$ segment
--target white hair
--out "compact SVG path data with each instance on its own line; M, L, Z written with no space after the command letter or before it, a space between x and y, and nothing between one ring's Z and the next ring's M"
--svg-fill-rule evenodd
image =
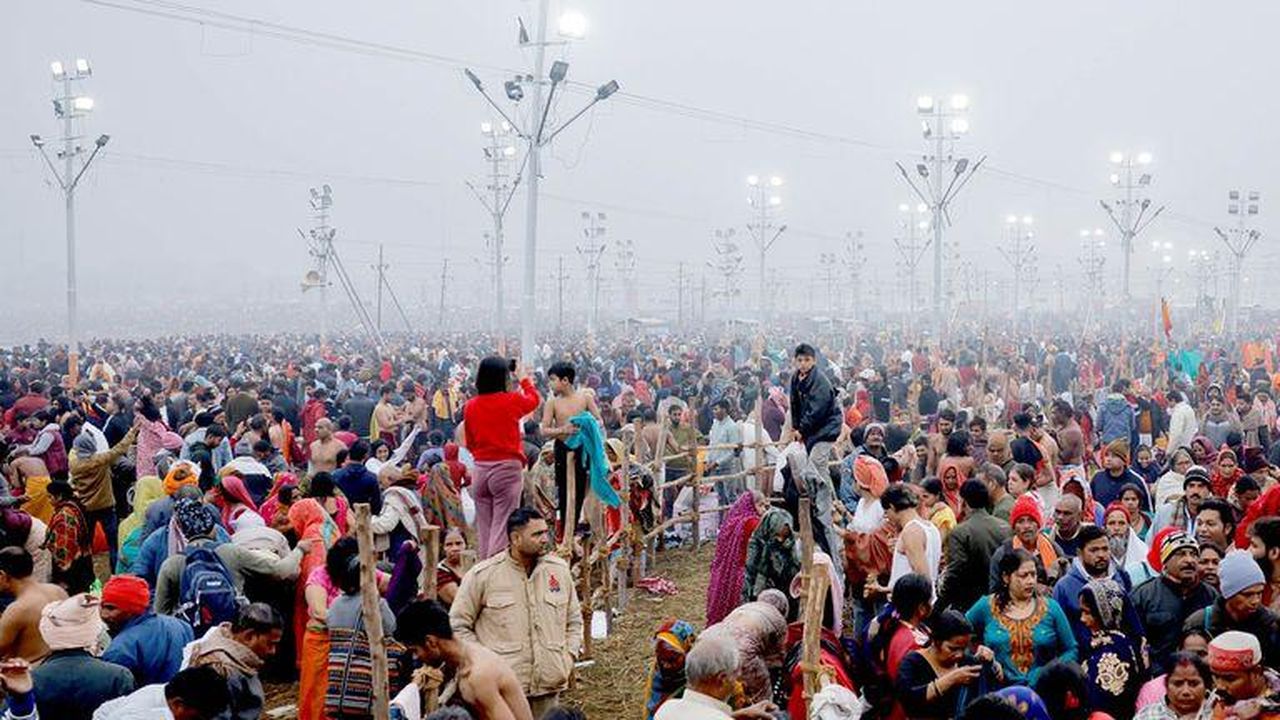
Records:
M737 645L733 639L726 634L712 633L705 634L696 641L687 655L685 662L685 670L689 686L695 686L716 676L733 677L739 668L740 658Z

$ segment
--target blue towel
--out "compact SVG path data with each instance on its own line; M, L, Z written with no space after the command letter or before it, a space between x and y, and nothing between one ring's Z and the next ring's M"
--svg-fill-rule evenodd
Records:
M577 427L578 431L564 441L569 449L586 453L591 486L596 495L605 503L611 507L618 507L621 503L621 499L609 483L607 477L609 466L605 454L603 433L594 416L588 412L584 411L570 418L570 422Z

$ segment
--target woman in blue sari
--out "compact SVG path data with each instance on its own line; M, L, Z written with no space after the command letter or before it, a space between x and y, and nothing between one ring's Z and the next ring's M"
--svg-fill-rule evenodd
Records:
M1146 646L1136 614L1118 583L1108 578L1091 580L1080 592L1081 622L1089 631L1089 643L1080 650L1081 664L1087 678L1090 705L1094 710L1106 712L1115 717L1123 717L1132 713L1147 670Z

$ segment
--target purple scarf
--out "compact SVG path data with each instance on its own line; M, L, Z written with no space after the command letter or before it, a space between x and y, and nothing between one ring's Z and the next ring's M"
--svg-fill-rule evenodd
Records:
M720 621L739 605L744 581L743 562L744 549L751 536L746 530L748 521L759 518L755 510L754 495L750 492L744 492L727 512L721 524L716 544L716 550L711 567L706 606L706 626L710 626Z

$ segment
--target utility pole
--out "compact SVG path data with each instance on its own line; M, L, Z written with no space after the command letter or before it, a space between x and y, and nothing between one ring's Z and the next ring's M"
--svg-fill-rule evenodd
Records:
M64 164L61 172L56 168L45 147L45 142L39 134L30 135L30 140L38 150L64 194L65 227L67 260L66 277L67 286L68 362L68 375L72 383L78 382L79 345L78 328L78 287L76 267L75 196L78 184L98 154L111 138L105 134L99 135L87 159L76 168L77 159L86 151L80 143L84 136L76 134L76 121L88 115L95 108L92 97L76 94L76 85L92 76L92 69L88 61L78 57L74 63L65 65L60 61L53 61L50 66L53 79L60 84L60 94L53 99L54 115L62 121L62 150L57 152L57 157Z
M899 204L899 210L903 215L900 224L902 235L893 241L901 259L906 281L908 319L907 323L909 330L914 323L917 316L917 302L919 298L918 277L917 270L931 242L923 235L929 230L931 222L928 218L929 206L922 202L915 206L905 203Z
M748 222L747 228L756 242L758 251L758 285L759 297L758 318L762 332L769 318L770 304L767 298L766 268L768 252L787 228L785 224L775 227L773 214L780 208L782 202L781 197L775 193L783 184L782 178L776 175L768 177L767 181L756 175L749 175L746 182L753 192L748 199L756 215L754 223Z
M636 285L636 274L637 264L634 246L634 242L630 239L623 239L618 243L615 261L615 265L620 283L622 287L625 313L628 318L636 318L638 311L638 293Z
M1228 214L1236 217L1236 226L1225 230L1216 226L1214 230L1232 255L1230 286L1231 304L1229 311L1229 329L1231 337L1235 338L1238 332L1243 278L1243 265L1245 257L1261 238L1261 232L1255 228L1250 227L1250 222L1259 212L1260 193L1254 190L1248 191L1247 195L1238 190L1231 190L1228 194Z
M736 230L732 228L716 229L713 234L713 250L715 254L715 260L706 264L720 277L721 287L712 293L721 299L725 318L731 318L735 299L741 295L740 281L744 268L744 257L741 246L735 241ZM705 296L704 298L704 321L705 319Z
M466 69L465 74L485 99L511 126L527 146L524 168L527 193L526 212L526 234L521 312L521 359L530 367L535 367L537 254L537 236L539 185L542 172L540 150L595 105L619 91L619 84L614 80L599 86L589 103L554 129L547 126L557 89L564 83L569 67L568 62L555 60L548 71L546 67L546 50L551 46L564 47L569 41L586 37L586 18L575 12L567 12L558 19L559 41L547 41L550 0L538 0L536 39L531 40L522 18L518 20L518 42L522 47L532 45L535 53L533 73L529 75L518 75L504 82L505 95L510 102L519 103L524 99L526 86L532 85L532 106L527 127L522 127L485 91L482 81L472 70Z
M683 329L684 325L684 292L685 288L684 265L683 261L678 264L678 296L677 319L677 329Z
M863 240L863 231L846 233L842 259L846 280L850 288L851 294L852 306L847 309L852 319L857 320L860 313L862 300L861 295L861 273L865 260L865 246Z
M1078 261L1085 278L1085 293L1084 304L1085 314L1084 324L1087 329L1101 314L1103 293L1103 268L1105 264L1104 252L1106 245L1102 228L1081 229L1081 254Z
M385 271L388 266L384 263L383 252L384 245L379 242L378 249L378 261L374 268L377 273L376 315L376 326L381 332L382 326L382 291L385 284Z
M448 274L449 260L446 256L443 261L440 284L439 314L438 321L439 327L443 330L445 322L445 315Z
M599 320L599 302L600 268L601 259L606 249L606 242L604 238L606 231L604 224L607 218L604 212L591 213L583 210L581 217L586 226L583 231L584 242L576 248L586 265L588 276L587 290L588 294L587 330L588 336L595 333Z
M985 157L971 164L969 159L955 157L955 142L970 131L966 115L970 105L968 96L956 93L944 104L943 99L925 95L917 98L917 113L922 119L922 131L927 149L915 167L924 191L900 163L896 164L902 176L919 198L930 209L932 216L934 263L932 300L935 326L940 337L947 318L943 289L944 275L943 227L950 224L949 207L952 200L983 164Z
M838 311L837 306L836 289L837 289L835 272L837 265L837 256L835 253L828 252L819 254L820 270L824 273L827 290L827 311L834 314ZM810 304L812 311L812 297L811 295Z
M470 182L466 184L491 216L492 234L486 234L488 255L487 265L491 268L492 296L493 307L490 327L496 337L503 337L504 289L503 270L508 259L504 254L504 236L505 216L520 182L519 175L511 182L508 173L509 166L516 154L516 148L511 142L515 129L506 119L499 122L484 121L480 125L481 134L488 140L483 152L490 167L486 185L481 189Z
M1100 204L1117 228L1121 236L1121 251L1123 259L1123 297L1127 301L1131 298L1130 275L1135 238L1153 222L1164 209L1164 205L1149 213L1151 200L1143 196L1153 177L1146 168L1153 160L1151 152L1128 153L1117 151L1111 154L1109 159L1114 168L1109 178L1110 182L1122 195L1113 204L1103 200Z
M555 277L557 284L557 332L563 334L564 316L564 298L565 282L568 278L564 268L564 258L562 254L558 259L558 272Z
M321 348L327 343L328 323L327 291L330 271L336 277L351 307L362 327L379 350L385 345L378 326L366 307L348 273L334 245L337 230L329 224L329 213L333 203L332 187L324 183L320 188L310 187L310 204L315 224L309 232L297 231L308 244L308 252L313 257L314 267L306 275L302 284L303 293L314 287L320 288L322 309Z
M705 325L707 317L708 289L706 273L704 272L701 276L701 285L700 289L701 303L700 323Z
M1034 236L1030 228L1034 219L1028 215L1020 218L1015 215L1006 216L1005 232L1005 246L997 249L1009 265L1012 272L1013 290L1013 314L1011 326L1016 336L1021 324L1021 296L1024 278L1031 273L1035 260L1035 246L1032 240Z

